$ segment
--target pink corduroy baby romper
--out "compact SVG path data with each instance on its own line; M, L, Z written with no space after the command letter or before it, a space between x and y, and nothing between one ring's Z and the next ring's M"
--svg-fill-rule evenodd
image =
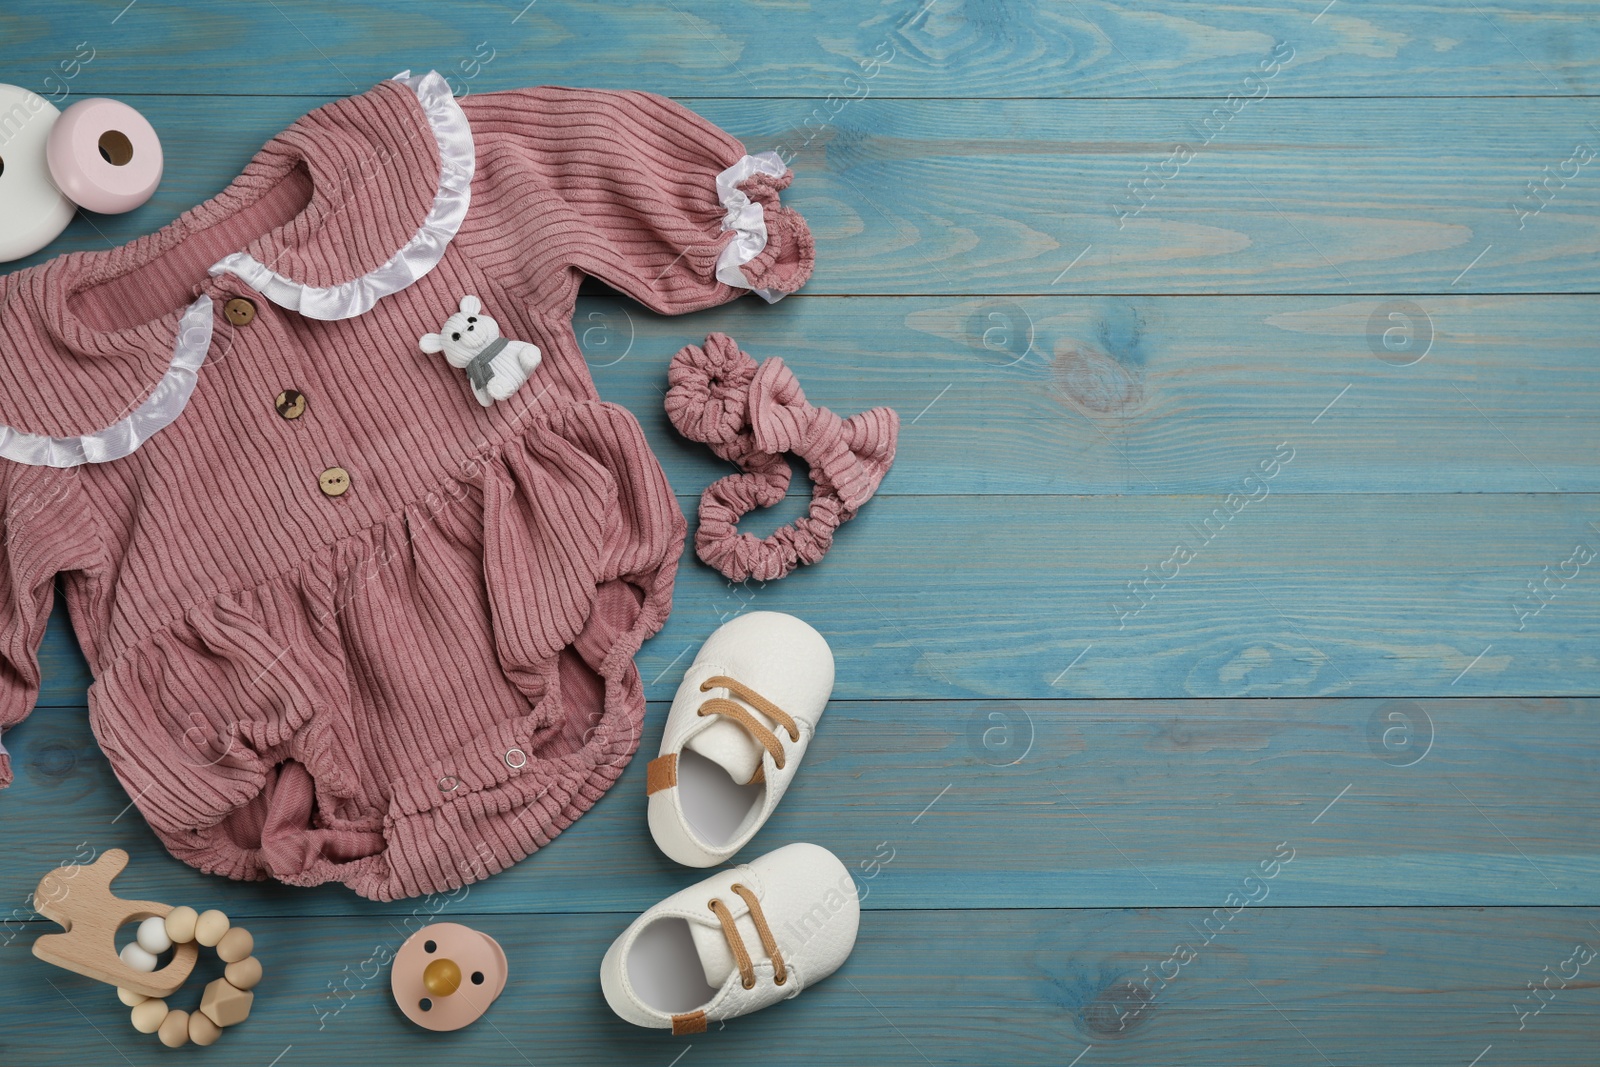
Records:
M453 97L438 74L400 78L311 112L271 140L224 191L153 234L108 251L69 254L0 279L0 727L20 723L38 695L38 651L57 573L93 679L90 723L118 778L171 853L206 872L308 886L334 880L379 901L452 889L499 871L551 841L614 783L639 743L645 703L633 654L665 621L686 523L634 417L599 399L570 325L581 278L590 274L665 315L705 309L756 288L771 300L802 285L813 263L809 231L776 197L790 175L684 108L651 94L542 88ZM463 371L417 347L471 293L508 337L537 344L543 363L510 399L480 407ZM8 757L0 753L0 786L12 780Z

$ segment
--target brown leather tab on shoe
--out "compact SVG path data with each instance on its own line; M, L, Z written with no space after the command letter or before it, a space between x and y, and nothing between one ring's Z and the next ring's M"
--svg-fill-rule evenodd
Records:
M672 1016L672 1033L676 1036L696 1034L705 1032L707 1028L706 1012L700 1011Z
M647 796L664 789L674 787L677 783L677 769L678 757L675 752L651 760L647 766Z

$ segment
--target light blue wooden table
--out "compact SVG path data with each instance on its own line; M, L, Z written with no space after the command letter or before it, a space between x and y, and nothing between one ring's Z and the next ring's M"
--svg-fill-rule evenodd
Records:
M40 257L131 240L221 189L263 141L308 109L407 68L448 71L459 93L543 83L650 89L684 101L759 150L783 150L798 174L788 194L817 234L818 272L801 296L664 320L597 289L578 317L600 392L639 415L687 509L720 465L670 432L658 397L670 353L716 328L795 367L812 400L845 412L892 403L904 418L896 469L824 563L772 586L731 586L689 558L669 625L639 655L652 704L642 751L652 752L684 657L720 622L754 607L799 613L827 634L839 661L835 699L796 787L747 854L803 838L833 849L867 887L860 942L846 967L798 1001L687 1040L631 1029L605 1009L595 976L602 950L635 913L696 877L657 854L644 827L642 759L587 817L527 862L454 896L375 905L341 890L224 883L167 857L113 778L85 724L86 668L59 612L44 643L45 689L32 719L5 735L18 775L0 805L0 1064L574 1064L1507 1065L1600 1063L1600 962L1573 964L1600 941L1600 558L1600 474L1600 101L1600 10L1588 0L1137 2L1074 0L885 0L881 3L229 2L10 0L0 12L0 78L48 94L119 96L147 113L168 148L168 176L152 203L127 216L81 218ZM125 895L221 906L253 928L267 974L250 1021L212 1049L172 1052L133 1032L110 990L32 959L27 946L49 927L27 905L38 875L86 847L131 852ZM397 1013L380 961L432 915L485 929L508 949L512 981L484 1023L448 1036L420 1032Z

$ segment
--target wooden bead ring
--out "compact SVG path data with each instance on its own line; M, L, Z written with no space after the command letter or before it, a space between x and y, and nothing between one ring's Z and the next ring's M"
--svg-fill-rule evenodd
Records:
M198 1008L191 1012L168 1008L164 998L149 997L122 986L117 989L118 998L132 1009L130 1019L136 1031L156 1034L163 1045L175 1049L191 1041L205 1047L219 1039L222 1029L245 1021L252 1007L255 987L263 971L253 952L253 936L243 927L232 925L225 913L215 909L199 913L186 906L171 909L164 918L151 917L141 922L136 941L122 949L122 960L139 970L169 947L197 944L214 948L225 966L224 975L206 985Z

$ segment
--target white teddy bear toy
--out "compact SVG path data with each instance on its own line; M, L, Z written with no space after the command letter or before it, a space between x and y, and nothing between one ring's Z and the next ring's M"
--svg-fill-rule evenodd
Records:
M438 333L429 333L419 339L420 350L426 353L443 353L451 365L465 370L474 394L482 406L489 407L494 401L508 399L524 383L541 362L541 352L533 343L502 338L497 321L480 313L483 305L475 295L467 295L462 298L459 311L446 319Z

